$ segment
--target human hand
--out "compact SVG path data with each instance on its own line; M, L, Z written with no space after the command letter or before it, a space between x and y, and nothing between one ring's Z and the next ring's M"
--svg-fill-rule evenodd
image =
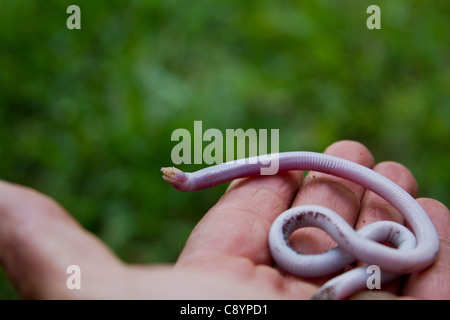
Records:
M334 210L358 228L378 220L392 220L402 223L404 219L391 206L371 192L366 191L360 186L333 176L311 171L302 183L301 172L286 172L278 175L240 179L232 182L224 196L204 217L193 231L175 266L140 266L124 264L103 244L94 236L82 228L68 213L52 200L32 190L5 182L0 182L0 260L12 282L23 297L45 299L71 299L75 298L90 299L218 299L250 299L309 299L326 279L302 279L286 274L274 267L267 241L269 228L276 216L290 207L303 204L319 204ZM394 293L413 297L437 299L450 298L449 245L449 211L443 204L431 199L417 199L432 219L441 239L440 251L434 266L410 276L403 282L395 281L374 292L357 294L354 298L392 298ZM365 147L355 142L343 141L331 145L325 153L348 159L369 167L391 179L415 196L417 189L415 179L404 166L391 162L384 162L374 166L374 159ZM295 232L292 239L293 246L305 253L316 253L330 249L334 242L320 230L307 228ZM68 265L77 264L81 270L82 286L80 290L69 290L66 285Z

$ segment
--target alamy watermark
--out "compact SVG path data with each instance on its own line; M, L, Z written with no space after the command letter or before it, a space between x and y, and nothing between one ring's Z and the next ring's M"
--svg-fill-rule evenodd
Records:
M369 30L377 29L381 29L381 10L379 6L375 5L371 5L367 8L366 12L367 14L371 14L368 18L366 22L366 25Z
M81 8L77 5L69 5L66 10L66 13L71 15L66 19L66 27L70 30L78 29L77 30L81 29ZM371 15L366 19L366 25L369 30L381 29L381 8L377 5L371 5L366 8L366 13Z
M372 274L367 278L366 283L367 288L371 290L376 289L381 289L381 270L379 266L377 265L369 265L366 270L366 274Z
M69 265L66 270L66 273L69 274L66 281L66 285L67 289L72 290L81 290L81 268L77 265ZM366 274L370 274L367 278L366 283L366 287L370 290L377 289L381 289L381 270L379 266L375 265L369 265L366 269Z
M67 277L66 283L66 287L70 290L72 290L77 289L77 290L81 289L81 268L77 265L69 265L66 270L66 273L71 275Z
M71 5L67 7L66 13L71 15L67 18L66 23L66 27L70 30L77 29L81 29L81 10L79 6L75 5Z
M171 159L174 164L200 164L204 163L210 165L234 161L237 163L255 163L259 162L263 165L260 171L262 175L273 175L277 173L279 168L279 129L270 129L270 134L268 129L261 129L257 130L252 128L244 130L240 128L236 129L226 129L224 133L220 130L215 128L210 128L204 131L202 121L194 121L193 130L193 136L188 129L181 128L174 130L171 136L171 141L179 141L173 148L171 154ZM270 137L270 155L268 155L269 135Z

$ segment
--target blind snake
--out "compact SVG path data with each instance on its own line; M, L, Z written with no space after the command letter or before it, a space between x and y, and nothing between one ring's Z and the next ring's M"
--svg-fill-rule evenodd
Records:
M268 240L272 257L281 268L292 274L303 277L317 277L335 273L354 260L359 260L371 265L377 265L381 270L381 282L388 281L401 274L414 272L425 268L432 264L439 250L439 239L436 231L427 214L414 198L392 181L378 173L354 162L325 154L301 151L303 152L288 152L248 158L224 163L205 168L191 173L187 173L173 167L161 169L165 180L181 191L195 191L215 186L239 178L259 175L262 168L267 168L269 161L278 161L278 171L295 170L313 170L334 175L356 183L374 192L386 200L402 214L414 233L398 223L387 221L380 221L368 225L357 231L335 212L322 206L312 205L293 207L277 217L270 228ZM317 299L343 299L358 291L365 289L368 275L366 267L359 267L351 270L331 279L322 286L312 298ZM297 228L312 226L325 230L338 244L336 248L320 254L307 255L296 252L290 245L289 237ZM383 245L383 241L390 242L394 247Z

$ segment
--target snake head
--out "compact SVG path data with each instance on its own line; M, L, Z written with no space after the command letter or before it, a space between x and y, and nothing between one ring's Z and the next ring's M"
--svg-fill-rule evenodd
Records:
M178 190L182 191L186 191L185 188L188 178L186 173L174 167L164 167L160 169L163 174L163 179L169 183Z

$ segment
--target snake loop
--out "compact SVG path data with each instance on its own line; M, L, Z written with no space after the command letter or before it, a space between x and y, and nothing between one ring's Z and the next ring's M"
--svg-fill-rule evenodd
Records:
M354 162L324 154L311 152L287 152L263 156L265 161L260 157L249 158L245 161L229 162L213 166L191 173L186 173L175 168L163 168L163 178L180 191L193 191L208 188L232 180L261 174L261 169L267 168L268 158L278 162L279 171L294 170L311 170L331 174L359 184L382 197L402 214L414 233L397 223L386 221L375 222L355 232L336 212L319 206L304 206L291 208L276 218L269 233L269 244L273 258L283 269L295 275L306 277L314 277L333 273L355 259L379 266L382 272L382 280L388 280L400 274L418 271L432 264L439 250L439 239L436 231L427 214L414 198L392 181L378 173ZM325 253L314 255L306 255L295 252L289 245L289 236L296 228L305 226L314 226L324 229L338 243L338 247ZM367 274L360 267L332 279L321 288L313 298L340 299L366 287ZM378 242L389 241L397 248L388 247Z

